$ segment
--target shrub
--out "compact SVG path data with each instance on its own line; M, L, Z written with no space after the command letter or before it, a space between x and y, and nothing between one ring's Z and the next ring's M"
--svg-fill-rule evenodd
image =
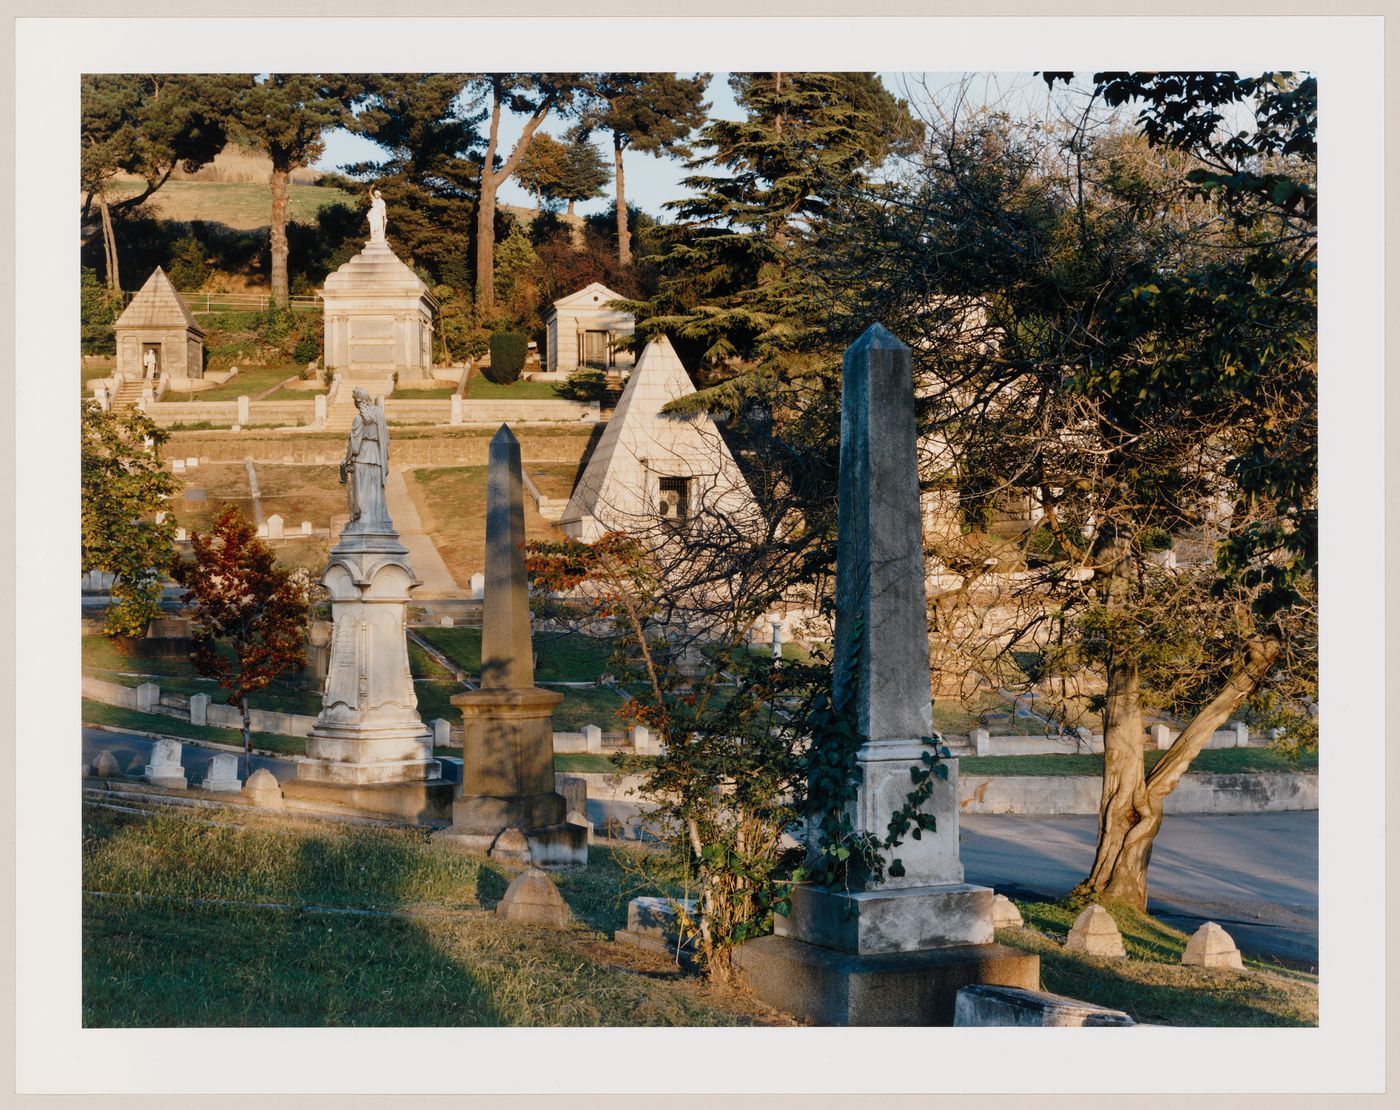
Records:
M179 291L199 290L210 277L210 269L207 250L202 242L191 233L178 240L174 245L169 276L172 283Z
M492 382L499 385L510 384L518 379L524 364L527 348L527 338L521 334L505 332L499 332L492 335L489 342L490 358L490 368L483 368L483 374Z
M304 364L312 362L319 358L320 350L319 336L314 328L306 330L297 343L293 353L294 360L299 364Z
M84 354L115 354L115 337L112 325L122 308L122 300L119 294L113 293L100 281L92 268L83 267L81 281L81 347Z
M572 374L563 382L556 386L556 390L563 398L587 402L601 400L606 389L606 373L598 368L589 367L580 369Z

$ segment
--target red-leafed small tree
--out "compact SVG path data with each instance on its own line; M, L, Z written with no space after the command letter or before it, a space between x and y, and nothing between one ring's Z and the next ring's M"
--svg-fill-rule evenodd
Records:
M305 571L279 566L270 547L258 538L254 527L235 506L229 506L218 516L207 534L191 533L192 560L175 559L171 576L187 590L183 601L192 608L195 623L194 646L190 658L199 673L215 679L227 693L226 702L241 709L246 777L251 749L250 695L267 687L274 679L305 666L305 632L309 611L309 581Z

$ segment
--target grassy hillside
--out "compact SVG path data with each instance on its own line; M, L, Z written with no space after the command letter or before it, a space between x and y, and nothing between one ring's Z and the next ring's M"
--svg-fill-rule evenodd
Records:
M141 207L146 215L162 219L184 222L198 220L219 223L231 228L245 230L267 227L270 222L271 194L266 182L212 182L171 180ZM357 198L339 189L313 185L292 184L289 196L289 220L314 225L316 213L328 204L342 203L353 208ZM142 182L118 182L113 191L121 195L134 195L142 190Z

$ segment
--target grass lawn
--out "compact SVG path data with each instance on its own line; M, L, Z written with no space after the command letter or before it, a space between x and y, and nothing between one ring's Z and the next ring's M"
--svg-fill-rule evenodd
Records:
M434 847L420 831L363 829L218 813L125 814L90 805L84 806L83 1023L85 1027L312 1026L634 1026L729 1025L781 1021L743 998L716 995L705 984L604 940L625 918L626 900L642 890L658 893L663 887L646 882L635 850L594 847L586 871L554 877L577 922L564 932L500 921L491 912L514 872L486 859Z
M456 385L436 385L429 387L418 387L412 384L400 384L395 386L392 396L390 400L403 400L407 401L420 400L448 399L456 393Z
M1245 971L1184 967L1180 961L1188 936L1140 912L1117 906L1108 906L1123 935L1127 959L1103 959L1065 952L1061 946L1078 912L1059 903L1019 903L1026 927L997 930L997 941L1041 955L1042 989L1125 1011L1140 1023L1191 1026L1315 1026L1318 1021L1317 976L1245 957Z
M303 520L310 520L315 528L327 528L333 515L347 513L345 489L339 483L335 465L302 465L261 463L255 467L264 519L281 514L287 535L298 531ZM226 503L235 503L248 519L253 519L253 507L246 466L236 463L208 463L184 475L184 487L205 490L207 500L201 505L187 506L179 499L171 507L178 523L187 529L205 531ZM290 565L305 565L318 576L324 570L329 541L325 536L299 542L311 547L303 552L290 542L274 546L281 561Z
M570 632L561 634L541 631L534 634L537 681L552 682L594 681L605 670L611 651L610 642ZM465 671L476 674L480 669L481 630L472 628L446 628L430 626L414 629L416 633L432 644Z
M206 182L173 180L168 182L142 207L145 214L176 221L202 220L219 223L231 228L247 230L268 227L270 220L271 198L268 184L256 182ZM354 208L355 198L339 189L322 186L292 184L289 188L288 220L314 225L317 211L330 204L341 203ZM122 181L114 183L114 193L118 195L141 192L144 183Z
M1095 754L1052 754L1020 756L965 757L958 762L962 774L993 775L1073 776L1101 776L1103 772L1103 756ZM1208 750L1201 752L1192 763L1191 771L1201 773L1221 773L1316 772L1317 754L1305 755L1295 759L1268 748ZM1150 769L1164 754L1156 750L1145 752L1145 764Z
M504 385L496 385L478 372L471 375L466 384L463 397L475 400L558 400L560 397L555 387L556 383L548 381L526 381L520 380Z
M189 395L181 394L167 394L167 399L190 400L199 402L208 401L231 400L244 395L255 398L267 391L279 386L288 379L300 377L301 367L284 365L265 367L239 367L239 373L227 382L212 389ZM311 394L307 394L306 400L310 400Z
M279 388L259 399L270 401L303 401L314 405L314 398L327 390L324 384L319 384L317 389L303 389L288 387Z
M101 360L98 364L81 364L82 395L89 398L92 394L88 384L91 380L110 377L115 371L115 358Z
M553 714L554 729L563 732L579 732L588 724L596 725L605 732L621 730L624 726L618 714L625 704L623 698L608 687L593 687L577 688L552 686L565 697Z
M472 575L484 570L486 465L455 467L420 467L406 473L425 528L432 536L444 561L458 583L468 583ZM561 541L563 533L539 515L532 498L526 497L524 509L527 540Z

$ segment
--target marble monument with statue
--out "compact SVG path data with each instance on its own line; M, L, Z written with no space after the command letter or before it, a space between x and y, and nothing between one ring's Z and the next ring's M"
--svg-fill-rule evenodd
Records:
M331 553L321 581L330 594L332 626L322 708L306 740L306 759L297 764L297 778L284 785L283 795L420 819L444 818L450 810L454 784L442 780L440 763L433 758L432 734L419 716L407 648L407 610L410 593L419 583L388 512L385 495L389 458L389 440L382 404L362 389L353 391L357 409L339 474L347 489L350 517Z
M324 347L326 367L352 380L381 381L396 373L402 381L431 378L433 319L438 306L426 284L394 254L387 241L387 209L379 190L373 188L368 218L371 236L362 250L328 277L319 293L324 305Z

